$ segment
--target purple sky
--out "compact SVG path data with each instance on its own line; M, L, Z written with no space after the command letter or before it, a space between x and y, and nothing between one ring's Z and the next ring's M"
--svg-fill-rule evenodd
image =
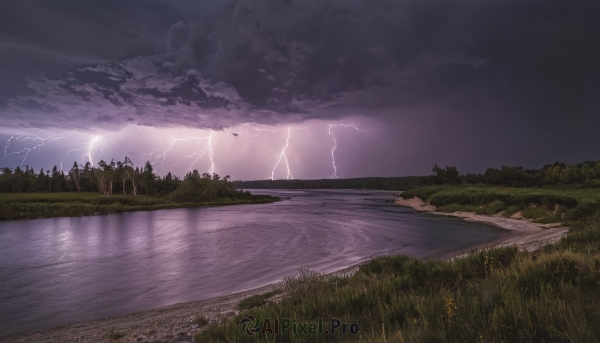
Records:
M169 170L180 176L190 168L232 175L236 179L287 178L288 165L293 178L309 178L421 175L430 173L433 164L457 166L460 172L483 172L486 167L508 165L539 167L558 160L570 163L600 159L599 111L600 99L600 4L596 1L526 1L504 0L477 1L241 0L234 1L142 0L121 1L23 0L0 3L0 141L5 144L0 166L30 165L37 170L62 163L67 170L76 162L130 158L138 165L149 159L161 174Z

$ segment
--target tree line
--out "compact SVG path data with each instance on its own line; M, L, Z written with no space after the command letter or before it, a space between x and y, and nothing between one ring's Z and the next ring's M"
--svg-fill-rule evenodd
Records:
M217 174L200 173L196 170L187 173L183 180L169 173L162 177L155 174L153 166L148 162L142 167L135 167L129 158L125 157L123 161L112 161L108 163L102 160L98 164L97 168L88 162L79 166L76 161L70 170L66 173L55 166L50 170L41 169L38 173L28 166L23 169L17 167L13 169L6 167L0 169L0 192L99 192L107 196L116 195L131 196L146 195L155 196L171 194L186 180L195 179L202 179L214 182L221 181L224 187L232 189L233 185L229 182L229 176L222 178ZM206 185L208 181L203 181Z
M503 166L499 168L489 168L483 173L474 174L470 173L462 174L453 166L440 167L435 165L432 170L433 174L426 176L389 177L375 177L344 179L296 180L272 180L238 181L234 182L235 187L245 189L368 189L391 190L408 190L422 186L449 184L484 184L514 187L539 187L547 185L572 184L592 184L600 181L600 161L586 161L586 162L569 165L558 162L546 165L540 169L525 169L520 166Z
M267 180L245 181L233 181L234 187L242 189L371 189L394 190L402 190L411 189L419 186L422 177L408 176L410 177L372 177L360 178L338 179L328 179L306 180L297 179L291 180Z
M125 157L123 161L112 162L99 161L97 168L88 163L80 166L75 162L70 170L66 173L54 166L50 171L42 169L37 173L30 167L10 169L5 167L0 169L0 192L98 192L108 196L115 194L128 196L147 195L153 196L172 194L183 181L194 179L196 186L208 187L210 183L203 180L201 185L196 179L223 181L227 188L258 189L362 189L407 190L426 185L455 184L485 184L515 187L531 187L564 184L588 184L600 181L600 161L590 161L569 165L558 162L547 165L540 169L525 169L519 166L503 166L499 168L488 168L484 173L474 174L460 174L456 167L450 166L443 168L435 165L432 170L433 174L426 176L386 177L374 177L343 179L297 180L265 180L228 182L229 176L222 178L217 174L200 173L196 170L190 172L182 179L169 173L162 177L155 174L152 165L148 162L142 167L135 167L129 158ZM218 188L215 194L223 194L224 189Z
M494 168L489 168L482 174L468 174L459 176L462 183L476 184L481 183L514 187L536 187L547 185L574 184L593 184L600 180L600 161L584 161L586 162L569 165L559 162L552 164L548 164L540 169L525 169L519 166L514 167L508 166L504 166L498 169Z

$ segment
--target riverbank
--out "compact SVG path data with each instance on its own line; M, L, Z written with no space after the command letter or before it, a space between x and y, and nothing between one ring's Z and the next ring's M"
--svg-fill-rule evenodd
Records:
M246 204L258 204L271 203L281 199L267 195L255 195L240 193L237 198L224 197L207 202L171 202L167 196L161 196L104 196L99 193L81 192L63 192L61 193L0 193L0 220L32 219L62 217L76 217L123 212L144 211L209 206L222 206Z
M395 203L401 206L409 207L418 212L426 212L438 215L449 216L463 219L469 221L474 221L494 225L498 227L511 232L511 234L508 238L504 238L491 242L487 245L479 248L492 247L515 246L522 251L534 251L545 245L553 243L559 240L568 234L569 229L561 225L553 224L544 224L536 223L531 220L521 218L517 215L512 218L507 218L503 217L499 214L487 215L477 214L473 212L464 212L458 211L449 213L437 211L435 206L427 204L421 199L417 197L406 199L400 197L396 199Z

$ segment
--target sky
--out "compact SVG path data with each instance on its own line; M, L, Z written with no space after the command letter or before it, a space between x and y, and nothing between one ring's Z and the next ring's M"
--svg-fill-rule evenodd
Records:
M161 176L170 171L181 176L191 169L231 176L239 180L299 178L304 179L422 175L430 174L434 164L456 166L460 172L484 172L486 168L506 165L536 168L557 161L572 163L600 159L600 20L600 2L593 0L569 1L477 0L109 0L22 0L0 3L0 148L0 167L50 168L55 165L67 170L76 163L122 160L126 155L139 166L149 160Z

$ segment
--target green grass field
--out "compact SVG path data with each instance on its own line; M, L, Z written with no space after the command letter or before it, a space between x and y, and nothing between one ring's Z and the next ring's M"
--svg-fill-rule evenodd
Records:
M167 197L131 196L104 196L99 193L67 192L59 193L0 193L0 220L29 219L54 217L81 216L122 212L165 209L187 207L266 203L276 201L277 198L265 196L252 196L241 199L222 198L216 201L201 203L177 203L170 201Z
M561 241L535 252L519 252L514 248L502 248L478 252L455 261L421 260L401 255L376 258L362 265L356 274L348 277L329 277L304 269L296 277L285 279L282 288L284 300L279 303L270 303L243 312L235 318L214 326L196 335L196 342L332 342L349 341L374 342L600 342L600 209L597 189L564 188L522 189L484 186L421 187L406 193L406 197L419 196L444 209L474 210L487 213L519 210L539 219L570 223L570 233ZM281 335L262 334L248 335L241 330L240 322L248 315L261 319L288 318L300 323L317 323L319 318L338 318L342 322L359 324L359 335L293 335L290 331ZM560 215L550 214L558 203Z

